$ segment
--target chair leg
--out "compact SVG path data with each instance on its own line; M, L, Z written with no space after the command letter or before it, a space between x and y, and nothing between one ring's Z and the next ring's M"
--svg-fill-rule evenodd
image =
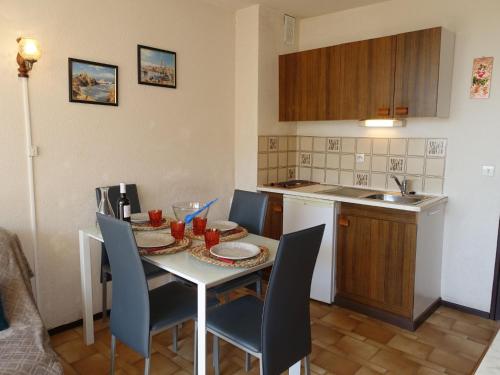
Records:
M144 375L149 375L150 373L150 357L146 357L148 358L145 358L145 364L144 371Z
M197 323L195 320L194 325L194 342L193 359L194 365L193 374L196 375L198 370L198 344L197 334L198 326L197 328Z
M215 375L219 375L220 374L219 353L219 338L215 335L213 335L213 357L214 373Z
M305 375L311 375L310 357L310 355L307 355L304 359L304 361Z
M172 329L172 337L173 342L172 344L173 348L173 352L176 353L177 353L178 349L178 330L177 326L174 326Z
M111 375L114 375L115 371L115 362L116 344L116 338L113 334L111 337Z
M262 356L259 361L259 367L260 375L263 375L264 374L263 367L263 363Z
M262 281L260 278L256 283L256 291L257 297L262 298Z
M102 272L102 319L104 323L107 319L107 281L105 272Z
M251 357L249 353L245 352L245 371L248 372L250 371L251 367Z

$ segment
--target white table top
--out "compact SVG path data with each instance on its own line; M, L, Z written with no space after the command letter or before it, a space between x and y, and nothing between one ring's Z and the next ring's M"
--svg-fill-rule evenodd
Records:
M500 334L497 334L486 353L479 366L479 367L475 373L475 375L500 375Z
M267 267L273 265L279 241L272 239L252 234L247 235L249 236L236 241L241 242L246 242L267 247L270 253L269 259L264 263L256 267L248 268L242 268L222 267L202 262L189 254L189 251L184 251L174 254L147 256L143 256L144 259L154 264L163 269L192 282L197 284L204 285L208 288L256 271ZM90 237L98 241L103 242L102 235L97 227L81 230ZM202 243L198 241L193 241L196 243Z

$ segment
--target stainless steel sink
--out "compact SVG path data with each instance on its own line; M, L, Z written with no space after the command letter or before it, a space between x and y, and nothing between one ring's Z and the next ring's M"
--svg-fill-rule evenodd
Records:
M405 195L405 196L394 194L390 194L379 193L375 194L372 194L364 197L364 198L378 200L395 203L406 204L417 204L425 200L430 198L430 197L418 195Z

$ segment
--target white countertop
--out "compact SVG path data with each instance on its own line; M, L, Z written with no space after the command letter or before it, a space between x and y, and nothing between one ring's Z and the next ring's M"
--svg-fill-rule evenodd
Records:
M271 192L288 195L304 197L350 203L379 207L403 210L408 211L419 212L427 209L439 204L447 202L447 197L443 195L432 195L426 194L426 196L432 197L417 204L407 204L383 201L379 200L356 197L345 196L334 192L326 194L321 193L330 190L343 188L342 186L321 184L317 184L293 189L287 189L278 187L264 186L258 186L257 191ZM386 193L398 193L379 190L360 188L360 196L366 196L366 190L374 191L373 193L381 192Z
M486 353L477 370L474 375L500 375L500 336L497 332L497 334Z

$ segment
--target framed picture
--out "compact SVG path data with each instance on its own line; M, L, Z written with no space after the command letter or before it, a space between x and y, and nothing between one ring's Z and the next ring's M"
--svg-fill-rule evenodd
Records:
M69 98L70 102L118 106L118 66L105 64L78 59L68 58L69 72Z
M472 80L470 91L470 97L474 99L485 99L489 98L490 94L491 81L492 75L494 57L482 57L474 59L473 63Z
M177 79L176 70L176 54L175 52L139 45L138 46L138 83L141 84L172 88L176 88Z

